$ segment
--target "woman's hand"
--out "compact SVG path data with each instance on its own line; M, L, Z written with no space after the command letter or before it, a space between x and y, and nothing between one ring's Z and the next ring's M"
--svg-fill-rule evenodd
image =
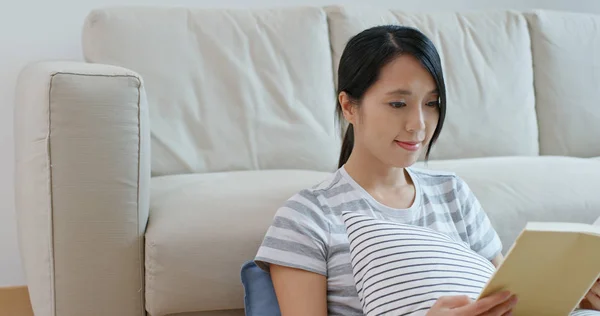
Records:
M581 303L580 307L584 309L595 310L600 311L600 279L598 279L594 284Z
M512 309L517 303L516 297L507 292L501 292L477 301L472 301L468 296L449 296L439 298L432 308L428 312L425 316L496 316L511 315Z

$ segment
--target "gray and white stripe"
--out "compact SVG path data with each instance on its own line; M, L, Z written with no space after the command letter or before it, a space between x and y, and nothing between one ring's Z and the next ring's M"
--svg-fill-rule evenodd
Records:
M502 248L500 241L476 199L465 183L453 174L428 171L410 168L408 170L414 183L417 194L414 205L407 209L393 209L379 203L356 183L342 167L327 179L311 188L302 191L292 197L278 210L255 259L258 265L267 271L269 264L283 265L317 273L327 277L327 295L329 315L364 315L357 292L352 271L349 242L342 216L343 212L366 215L381 220L424 227L437 231L447 236L448 240L463 244L488 259L493 258Z
M429 229L416 226L389 222L350 212L344 212L341 216L344 218L350 243L352 268L359 298L362 303L364 312L369 316L382 315L407 315L428 310L439 297L449 295L467 295L475 300L493 273L495 269L489 260L477 254L463 243L458 243L445 235Z
M600 316L600 311L589 310L581 309L577 309L570 314L570 316Z

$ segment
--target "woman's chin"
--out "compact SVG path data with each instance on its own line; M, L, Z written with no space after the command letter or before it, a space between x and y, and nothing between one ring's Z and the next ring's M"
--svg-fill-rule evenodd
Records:
M409 167L413 165L418 161L419 157L418 155L408 155L401 157L396 157L398 158L392 160L391 165L396 168L405 168Z

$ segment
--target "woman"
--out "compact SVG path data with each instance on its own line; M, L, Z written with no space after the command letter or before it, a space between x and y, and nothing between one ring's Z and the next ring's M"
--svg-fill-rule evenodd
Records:
M283 316L363 315L352 273L348 242L340 211L353 211L396 222L427 226L468 244L476 252L498 266L502 260L500 240L477 200L464 181L453 174L410 168L424 151L427 158L442 129L446 111L446 93L440 58L432 42L416 29L398 26L378 26L363 31L349 41L341 57L338 72L338 115L349 123L343 142L338 169L331 177L311 188L303 190L288 200L277 212L256 257L256 263L270 273ZM509 293L499 293L475 303L466 297L445 297L437 300L427 315L508 315L517 299ZM441 199L441 204L428 202Z

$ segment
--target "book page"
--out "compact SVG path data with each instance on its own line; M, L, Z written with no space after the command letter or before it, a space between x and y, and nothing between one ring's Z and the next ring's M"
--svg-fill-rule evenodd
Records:
M575 232L600 236L600 218L598 224L594 225L583 224L577 223L566 223L544 222L532 222L527 224L524 230L529 231L543 231L566 232Z
M508 290L519 297L519 302L513 311L513 315L517 316L522 315L568 315L579 303L600 275L600 235L574 232L567 228L551 230L537 229L535 224L532 230L523 231L508 254L505 260L488 283L481 295L480 299L501 290Z

